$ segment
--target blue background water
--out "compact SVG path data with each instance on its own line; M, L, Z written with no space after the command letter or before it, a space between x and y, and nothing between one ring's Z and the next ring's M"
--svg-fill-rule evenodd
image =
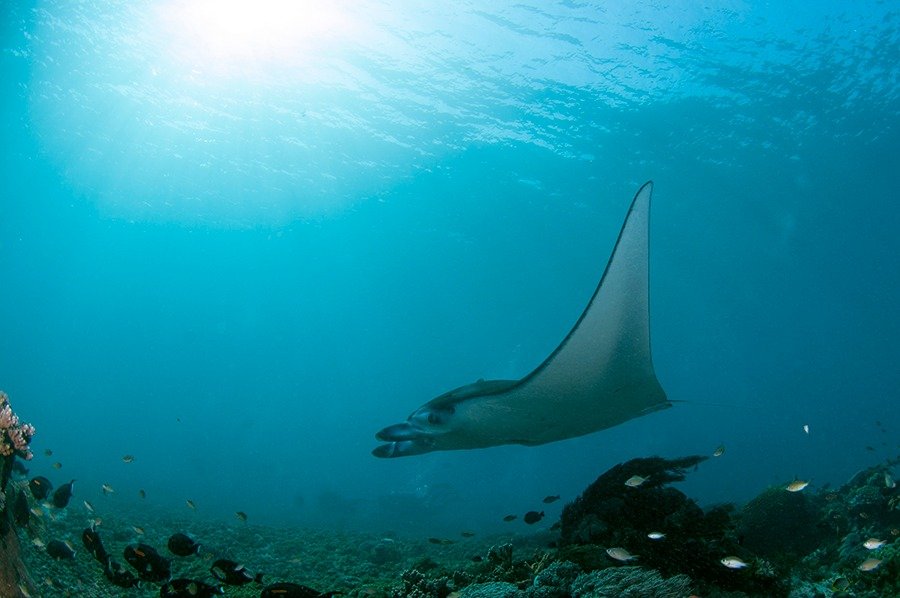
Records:
M240 27L209 35L189 2L4 3L2 42L2 203L0 207L0 382L20 414L38 427L32 470L59 483L77 477L76 495L108 508L138 506L138 487L149 493L143 508L183 510L188 497L198 505L197 517L229 519L239 509L256 521L396 529L500 528L502 515L536 508L547 493L570 499L607 467L636 456L707 454L724 442L726 455L705 463L682 487L705 504L749 498L768 485L800 477L824 486L897 452L900 314L900 211L895 183L900 161L900 18L894 2L841 3L673 2L621 7L580 3L331 2L282 15L263 40L247 41ZM448 389L482 378L519 378L539 363L570 329L597 283L632 195L650 177L656 182L651 233L651 311L656 371L676 407L591 436L534 448L508 447L382 461L371 456L374 432ZM102 482L116 487L116 495L100 497ZM278 10L262 1L256 13Z

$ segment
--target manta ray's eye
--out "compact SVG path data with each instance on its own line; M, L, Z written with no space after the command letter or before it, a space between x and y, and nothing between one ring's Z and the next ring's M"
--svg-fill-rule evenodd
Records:
M427 416L427 424L436 426L446 424L448 420L453 414L455 410L452 408L447 408L445 409L428 411Z

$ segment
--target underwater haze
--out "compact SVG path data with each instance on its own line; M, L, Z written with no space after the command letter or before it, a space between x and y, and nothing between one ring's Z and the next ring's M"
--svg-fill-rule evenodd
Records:
M900 252L900 12L895 2L484 2L54 1L4 3L0 63L3 185L0 200L0 383L22 417L37 427L30 470L59 484L77 478L76 499L127 510L154 509L233 525L236 510L258 523L427 534L504 529L503 515L534 509L545 495L561 494L564 501L544 507L549 521L604 469L637 456L708 454L723 444L727 454L702 464L680 487L703 504L747 500L768 486L798 479L835 484L899 451ZM650 308L654 370L674 407L589 436L534 447L510 446L377 460L375 433L437 395L481 378L518 379L537 367L571 329L598 284L634 192L651 178L655 184L650 236Z

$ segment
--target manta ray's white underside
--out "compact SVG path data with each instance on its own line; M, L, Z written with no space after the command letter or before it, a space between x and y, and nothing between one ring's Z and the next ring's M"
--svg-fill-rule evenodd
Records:
M381 430L375 437L387 443L376 448L372 453L379 457L409 456L433 451L481 448L505 444L537 445L583 435L615 426L633 418L671 406L654 373L651 357L649 322L649 223L652 182L648 182L636 193L600 282L583 313L565 339L535 370L520 380L479 381L438 396L412 413L406 421Z

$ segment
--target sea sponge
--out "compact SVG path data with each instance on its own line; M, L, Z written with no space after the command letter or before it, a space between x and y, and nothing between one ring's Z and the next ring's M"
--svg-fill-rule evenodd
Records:
M793 561L798 560L815 549L827 539L828 531L817 525L819 518L818 510L812 499L802 492L788 492L781 486L768 489L745 505L741 511L737 527L737 533L743 540L743 546L757 554L769 558Z

